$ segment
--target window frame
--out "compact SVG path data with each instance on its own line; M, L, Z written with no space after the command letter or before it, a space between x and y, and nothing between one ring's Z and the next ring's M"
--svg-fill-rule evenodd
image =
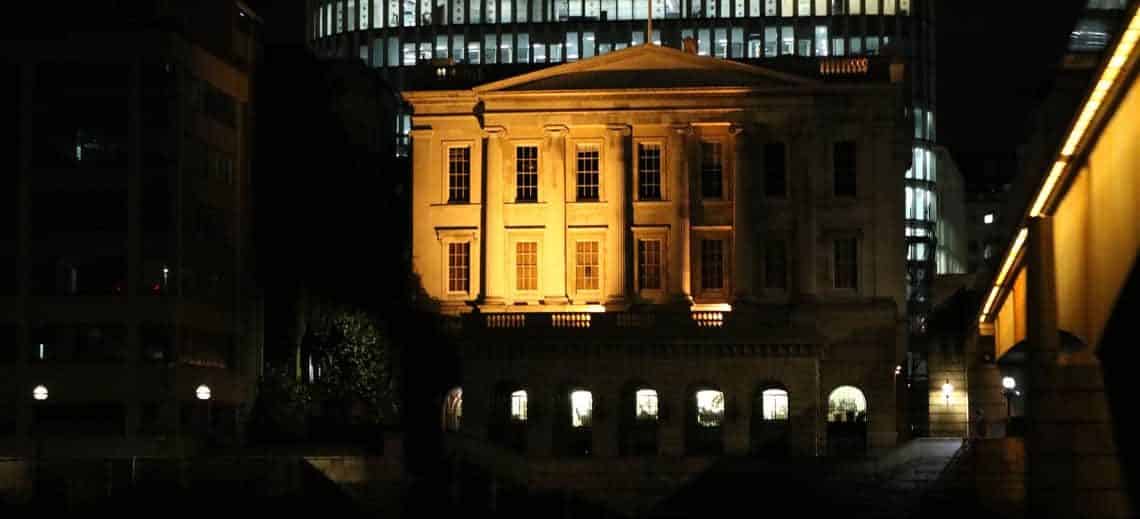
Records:
M569 245L566 257L567 263L567 286L571 288L570 292L572 301L576 304L589 303L593 302L602 303L606 284L606 241L605 231L592 230L585 232L571 232L568 241ZM578 243L587 243L592 241L597 247L597 263L596 267L598 280L596 288L578 288Z
M601 139L582 139L573 141L571 148L574 154L571 158L573 186L573 201L576 203L599 203L605 201L605 192L604 188L605 182L605 175L603 166L605 162L604 149L603 143ZM579 152L585 149L593 149L597 154L597 194L596 198L584 198L580 197L580 187Z
M790 282L789 255L789 245L790 241L787 236L781 234L779 235L771 235L766 238L761 248L762 252L762 266L763 290L768 293L778 294L787 292ZM782 255L783 277L781 286L774 286L771 281L770 260L774 242L782 244L783 253Z
M533 229L507 229L507 252L511 255L508 267L507 280L509 284L508 290L514 302L539 303L544 285L543 281L544 241L543 232ZM536 263L535 267L536 273L536 284L534 290L519 290L518 285L518 275L517 252L518 244L532 242L536 244Z
M633 143L634 157L634 192L634 200L640 202L661 202L668 201L668 178L666 173L667 153L665 138L649 138L647 139L635 139ZM642 172L641 149L645 145L657 147L659 153L658 160L658 198L642 197Z
M764 180L764 196L767 198L784 199L788 199L788 157L789 155L787 143L780 141L771 141L764 144L763 154ZM772 165L770 161L771 151L778 147L782 153L782 170L780 174L781 189L779 193L773 193L770 181L775 176L771 173Z
M831 289L839 291L859 292L859 282L861 277L860 272L860 247L861 241L858 236L851 234L844 234L832 238L832 257L831 261L832 273L832 278ZM840 286L840 242L850 242L852 251L851 274L852 286Z
M515 194L514 203L537 203L540 201L541 171L541 153L539 144L531 142L518 142L514 144L515 153L512 161L514 172L514 190ZM521 160L519 154L523 148L530 148L534 150L534 155L533 159L535 168L533 172L534 182L533 190L534 194L533 198L524 198L520 197L522 187L520 183L523 173L520 169L520 164Z
M700 192L700 196L702 200L716 201L726 201L730 199L727 192L727 185L730 181L727 177L726 173L728 170L726 163L727 158L725 152L727 139L720 136L702 136L699 140L698 146L699 176L698 180ZM706 175L705 144L716 145L719 149L719 172L720 194L717 196L710 196L706 195Z
M663 302L668 291L669 283L669 245L668 241L669 229L665 226L633 229L634 262L633 271L633 281L636 292L641 298L657 302ZM660 244L659 259L659 278L660 284L658 288L642 288L642 271L641 266L642 256L641 241L655 241Z
M832 196L838 198L857 198L859 194L859 183L858 179L859 171L859 159L858 142L854 139L833 140L830 153L831 157L832 175ZM840 146L850 144L851 148L851 154L850 173L849 177L843 177L850 179L850 192L840 192L840 177L841 170L839 160L839 154Z
M473 168L476 163L474 149L474 143L470 141L454 141L442 143L442 197L443 203L451 205L460 205L471 204L475 198L474 187L474 181L478 174ZM452 199L452 190L451 153L452 149L467 149L467 171L466 200Z
M698 302L726 302L732 294L732 250L731 230L718 230L697 230L692 237L696 245L692 249L693 258L691 263L694 267L693 292ZM705 283L704 246L703 241L721 241L721 286L717 288L707 288Z
M445 248L447 258L446 291L449 295L456 294L466 294L470 293L471 283L471 242L467 241L455 240L447 243ZM453 253L453 248L459 249L461 245L463 249L464 264L461 268L465 270L465 275L463 281L464 286L460 289L453 288L453 279L452 275L454 266L452 260Z
M445 300L473 300L476 289L481 281L479 277L480 267L480 253L477 230L472 228L452 229L444 231L437 230L437 238L440 245L440 293ZM468 249L468 285L466 291L456 291L450 289L450 245L456 243L468 243Z

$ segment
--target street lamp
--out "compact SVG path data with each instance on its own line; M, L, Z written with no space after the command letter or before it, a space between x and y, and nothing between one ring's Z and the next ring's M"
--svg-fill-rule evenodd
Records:
M196 388L196 395L197 399L202 400L209 400L211 397L211 391L208 386L203 384Z
M1016 383L1015 379L1010 376L1005 376L1002 380L1003 391L1002 392L1007 404L1007 421L1011 416L1011 396L1015 393Z
M49 395L48 389L43 385L37 385L33 390L33 398L38 401L43 401L48 399Z

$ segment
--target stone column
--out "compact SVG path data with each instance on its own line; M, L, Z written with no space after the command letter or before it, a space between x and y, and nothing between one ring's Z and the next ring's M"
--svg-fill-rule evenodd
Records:
M667 145L668 161L668 188L667 195L676 208L676 219L670 230L668 248L669 292L676 297L678 301L686 305L692 302L690 267L690 210L688 150L693 130L689 124L672 125Z
M483 224L484 246L482 265L483 269L483 277L482 304L492 306L504 304L506 270L509 264L505 248L505 233L503 221L504 177L506 175L504 155L506 146L506 130L502 127L485 127L484 132L485 139L483 147L486 155L486 166L484 170L484 213Z
M815 299L819 262L817 256L817 228L816 205L813 175L815 171L815 162L812 158L812 150L816 145L815 140L809 137L803 129L799 129L796 136L790 139L788 155L789 186L796 210L794 227L795 247L791 262L795 266L794 284L795 298L801 301Z
M568 303L567 291L566 264L566 144L567 127L560 125L550 125L545 127L541 162L542 176L545 182L547 209L543 263L540 273L543 278L544 299L547 304L564 305Z
M734 125L729 129L732 136L733 156L732 172L733 176L733 189L732 198L734 203L733 226L733 251L734 263L733 270L735 301L747 303L752 301L754 272L753 273L755 235L752 220L752 194L753 173L751 169L751 149L752 137L742 125Z
M628 241L628 226L630 202L627 187L631 178L629 163L626 152L627 136L631 135L631 127L623 124L607 125L605 144L605 187L609 218L609 225L605 255L606 270L605 275L606 304L620 306L626 302L627 277L629 272L626 259L629 252Z

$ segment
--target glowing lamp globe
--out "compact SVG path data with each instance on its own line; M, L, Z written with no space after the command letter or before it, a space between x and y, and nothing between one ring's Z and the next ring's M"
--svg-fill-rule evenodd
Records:
M202 400L209 400L211 397L211 391L209 387L205 385L199 385L196 390L196 395L197 399Z
M47 388L43 385L37 385L33 390L33 398L38 401L42 401L48 399L49 393Z

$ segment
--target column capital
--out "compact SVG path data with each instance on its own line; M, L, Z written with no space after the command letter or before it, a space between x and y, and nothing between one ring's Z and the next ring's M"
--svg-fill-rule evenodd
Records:
M562 125L545 125L543 129L544 136L548 137L561 136L568 134L569 130L568 126Z
M606 127L607 134L608 133L614 134L615 133L619 136L630 136L632 133L632 129L630 125L624 124L608 124Z
M679 135L685 136L692 135L695 131L692 125L687 123L682 124L676 124L670 125L670 129L674 132Z
M507 131L505 127L501 126L487 126L483 128L482 133L483 137L492 138L503 138L507 137Z

